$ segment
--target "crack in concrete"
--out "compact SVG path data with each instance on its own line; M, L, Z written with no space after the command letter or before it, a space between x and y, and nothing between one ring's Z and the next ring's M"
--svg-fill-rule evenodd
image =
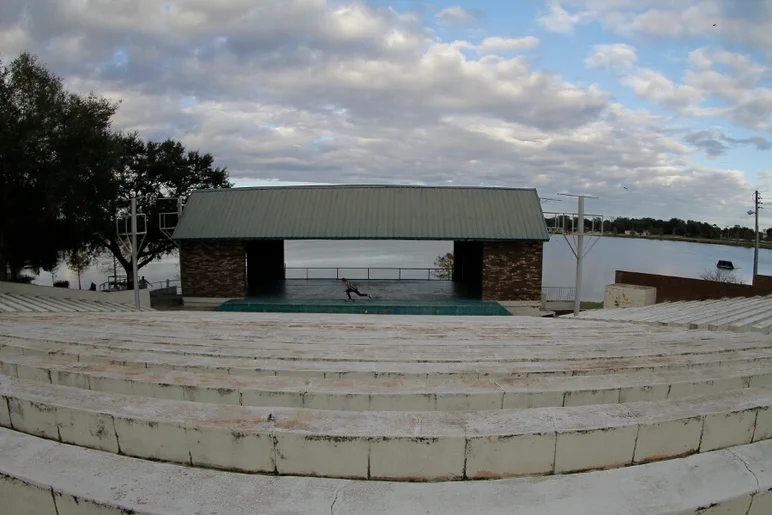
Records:
M55 493L53 489L53 487L51 487L50 490L54 507L56 514L57 515L59 515L59 512L58 507L56 501Z
M640 434L641 426L641 422L637 418L630 410L625 404L619 404L622 408L627 414L635 420L637 427L634 445L632 457L630 464L635 464L635 458L637 450L638 441Z
M490 381L498 387L502 392L502 396L501 400L500 409L504 409L504 400L506 393L502 386L494 379L490 378L489 381Z
M733 451L730 447L727 451L740 461L746 469L754 478L757 486L756 491L751 497L751 501L746 512L746 515L749 514L753 504L753 497L761 491L760 482L758 476L753 472L747 463L743 458Z
M330 507L330 511L331 515L335 515L334 511L334 507L338 499L338 497L340 493L347 485L343 485L337 489L336 490L334 494L334 497Z
M556 468L556 457L557 453L558 435L558 430L554 413L550 413L551 415L551 419L554 431L555 431L555 442L553 454L552 470L551 471L554 475Z

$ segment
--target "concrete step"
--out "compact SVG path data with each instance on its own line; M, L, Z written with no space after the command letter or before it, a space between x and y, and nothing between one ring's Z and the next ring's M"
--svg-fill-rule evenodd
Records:
M129 367L198 372L212 372L235 376L298 376L310 379L332 377L351 379L374 377L425 379L429 377L475 379L505 379L556 375L563 376L593 375L639 371L685 370L695 368L713 368L730 365L762 365L772 361L772 349L766 348L705 354L601 360L593 359L585 360L464 363L450 362L401 362L315 361L272 359L253 359L228 356L201 356L159 351L138 351L52 343L9 340L0 344L0 355L30 355L46 357L57 362L79 362L97 364L116 364Z
M769 303L769 300L765 298L754 298L752 299L736 299L732 301L723 300L707 303L709 301L697 301L689 310L673 310L669 313L647 318L646 320L661 325L666 325L672 327L688 327L696 320L710 320L717 317L719 318L734 310L747 308L749 302ZM699 328L696 325L694 329Z
M325 478L256 476L147 461L58 443L0 428L0 496L5 500L0 507L1 514L72 515L133 513L139 515L193 514L245 515L254 513L300 515L413 515L467 515L475 512L490 515L628 515L632 514L651 515L717 514L768 515L772 510L772 442L767 441L660 462L617 469L565 475L498 480L420 484L358 481Z
M720 449L768 439L772 434L772 387L752 388L704 396L625 404L517 410L430 412L325 411L305 409L226 406L97 392L0 377L0 392L7 403L0 403L0 426L75 445L142 458L244 472L404 481L425 481L475 479L537 474L556 474L617 467Z
M312 381L301 377L258 376L254 377L221 375L214 372L189 372L82 363L55 363L44 357L0 355L0 374L13 378L104 392L146 396L147 397L231 405L288 407L333 410L408 411L452 411L575 406L665 399L722 392L735 389L772 385L772 367L723 366L715 369L704 369L563 377L559 376L524 379L485 379L469 380L449 378L419 380L386 378L334 379L316 379Z
M578 319L612 322L612 321L675 327L686 327L690 329L708 329L714 331L738 330L742 332L752 330L753 325L748 325L742 321L752 321L756 324L765 324L755 330L767 334L772 326L772 296L760 297L699 301L684 303L665 303L647 307L603 310L599 312L584 312Z
M514 334L504 341L450 341L446 338L427 339L431 344L415 339L399 342L373 334L373 330L361 331L360 337L341 342L333 331L298 341L288 341L288 331L249 337L230 335L188 338L183 330L177 337L159 332L144 335L140 329L118 327L118 330L78 331L60 324L35 327L20 320L16 324L8 323L0 327L0 343L15 340L36 342L41 340L64 345L144 351L164 352L206 356L240 356L252 359L321 360L336 361L466 362L487 361L546 361L558 359L608 359L708 353L722 351L772 347L772 341L761 335L736 335L729 333L717 335L708 332L698 335L676 330L624 332L598 335L597 329L578 337L567 334L568 342L539 342L535 336ZM624 339L627 345L619 345L620 339Z
M102 313L136 311L132 306L108 302L90 301L78 299L55 297L47 297L33 296L14 293L1 293L0 298L0 312L52 313L57 312L77 313L92 312Z

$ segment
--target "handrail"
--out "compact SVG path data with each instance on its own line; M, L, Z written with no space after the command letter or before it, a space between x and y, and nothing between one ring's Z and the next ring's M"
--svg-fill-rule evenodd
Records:
M575 298L575 287L542 287L542 291L546 296L546 301L550 302L555 301L573 301Z
M354 280L448 280L453 279L450 271L440 268L401 267L290 267L285 267L285 278L309 280L320 279L340 279L344 277ZM328 274L312 274L311 271L328 271ZM291 277L293 271L301 271L299 275ZM376 272L386 272L385 274Z

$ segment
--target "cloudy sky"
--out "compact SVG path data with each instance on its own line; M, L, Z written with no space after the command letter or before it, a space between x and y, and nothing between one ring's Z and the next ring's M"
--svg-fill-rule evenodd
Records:
M536 187L545 198L564 191L594 194L601 198L588 202L588 211L612 215L694 218L724 225L753 222L746 214L757 186L771 199L761 225L772 224L772 0L495 0L422 2L414 0L5 0L0 3L0 52L5 62L27 49L63 78L72 90L97 93L122 101L115 128L140 131L147 139L178 138L188 146L212 153L239 185L294 182L327 183L402 183ZM574 203L545 203L545 209L575 210Z

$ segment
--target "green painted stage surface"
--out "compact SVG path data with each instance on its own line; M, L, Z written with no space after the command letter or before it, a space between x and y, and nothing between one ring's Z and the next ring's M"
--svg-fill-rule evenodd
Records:
M447 299L425 300L368 299L364 298L348 301L341 299L330 299L266 298L259 297L255 298L235 299L218 306L217 311L246 312L322 313L358 314L421 315L491 316L510 316L509 312L497 302L476 300L453 300Z

